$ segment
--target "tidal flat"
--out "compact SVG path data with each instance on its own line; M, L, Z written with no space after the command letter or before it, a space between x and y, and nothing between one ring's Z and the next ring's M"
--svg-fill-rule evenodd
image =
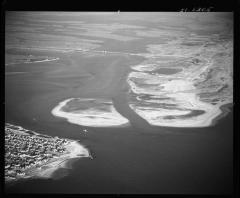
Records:
M227 194L232 192L233 148L233 109L231 108L233 93L232 33L231 29L232 25L231 13L152 13L72 13L50 12L9 12L6 18L6 38L5 93L5 121L47 135L78 140L89 149L93 159L84 158L71 162L72 170L60 169L52 176L56 179L40 179L26 180L6 187L6 193L106 193L123 194L127 193L150 194ZM51 113L59 104L72 98L70 105L58 110L66 111L66 115ZM69 121L69 113L74 113L77 118L74 122ZM168 69L164 72L157 72L164 68ZM43 62L31 60L51 60ZM112 126L113 119L117 125Z

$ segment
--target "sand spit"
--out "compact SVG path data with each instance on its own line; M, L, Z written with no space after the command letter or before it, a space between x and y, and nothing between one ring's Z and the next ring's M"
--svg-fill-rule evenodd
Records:
M50 62L55 61L60 59L58 58L51 58L49 59L48 57L47 59L37 60L31 60L27 61L23 60L19 60L15 62L5 63L5 66L11 65L22 64L23 63L28 64L37 63L46 62ZM25 73L27 73L26 71Z
M61 168L68 168L66 165L67 162L72 159L76 159L84 157L88 157L93 158L87 148L79 143L78 140L64 139L56 137L52 137L44 134L37 133L37 132L25 129L20 126L10 124L6 122L5 127L5 138L8 137L4 148L8 150L5 159L5 183L21 180L19 179L38 178L52 178L55 171ZM19 146L15 143L8 140L13 138L20 144L21 141L27 145L31 144L31 148L38 150L36 146L40 149L42 153L37 155L34 151L26 149L17 151L12 148L12 145ZM20 157L26 156L25 160L20 163L16 161L16 163L12 165L9 164L9 160L14 160L14 161ZM50 147L49 148L50 143L52 147L54 145L58 145L52 152L48 151ZM59 141L66 141L61 145L60 147ZM65 150L58 151L56 148L61 148ZM54 154L54 156L48 156ZM10 154L12 152L15 154ZM44 159L43 154L45 157Z
M158 68L158 65L156 64L146 64L144 65L137 65L130 67L133 69L137 71L153 71Z
M53 176L54 172L60 168L66 168L66 164L70 159L86 157L91 157L91 156L88 150L83 146L76 141L72 141L67 145L64 147L67 149L67 153L58 158L50 160L50 161L39 168L35 169L32 171L27 174L29 174L33 177L44 178L50 178Z
M210 126L215 118L223 113L220 108L220 107L231 102L227 102L217 105L213 105L206 103L202 102L190 94L188 93L180 99L179 95L176 94L175 96L178 100L176 109L172 108L172 109L159 108L153 107L154 108L149 107L145 107L141 105L130 104L130 107L139 115L145 119L151 124L157 126L180 127L205 127ZM194 116L186 116L195 110L202 110L206 112L202 115Z
M59 58L55 58L51 59L47 59L36 61L32 60L34 61L28 61L23 63L35 63L44 62L48 62L52 61L59 60Z
M128 119L127 119L117 112L112 103L113 102L109 100L86 98L81 99L79 98L70 98L59 103L59 105L55 107L52 111L53 116L61 117L66 119L71 123L80 125L84 126L97 127L107 127L122 126L129 125L129 123ZM70 108L70 104L68 107L68 103L71 102L72 100L71 106ZM73 110L68 111L70 110L69 109L75 109Z
M149 45L148 48L150 54L146 56L147 60L138 65L130 67L135 71L130 72L128 76L127 81L131 89L130 94L136 97L131 97L129 104L132 109L140 116L146 120L149 124L157 126L178 127L204 127L211 126L214 120L223 113L221 106L227 104L232 103L232 79L231 70L232 64L231 60L232 54L232 49L231 41L222 45L218 43L213 43L209 46L210 38L198 38L195 34L194 38L190 38L185 41L181 41L181 39L160 45ZM181 69L180 72L170 75L164 74L164 69L162 75L155 71L162 68L176 69ZM193 43L197 39L197 44Z
M214 105L213 104L201 101L199 96L197 95L198 91L194 86L192 81L185 80L173 80L166 82L159 82L159 85L153 85L147 88L139 87L131 81L129 81L133 92L137 94L144 94L148 95L152 94L156 96L160 96L168 98L163 101L157 99L153 99L143 100L145 104L141 103L135 104L130 102L130 107L139 115L148 121L150 124L158 126L184 127L206 127L211 125L213 119L220 115L222 112L220 109L221 106L226 104L231 103L231 98L227 99ZM179 116L189 114L195 110L202 110L206 112L201 115L189 117L186 118ZM176 106L170 109L166 108L160 108L156 107L157 103L159 107L159 103L161 104L168 105L175 104ZM145 106L146 102L149 105ZM152 104L155 107L151 107Z

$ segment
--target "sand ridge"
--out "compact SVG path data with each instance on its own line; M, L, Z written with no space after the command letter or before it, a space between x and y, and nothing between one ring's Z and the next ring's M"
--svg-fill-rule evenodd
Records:
M231 78L228 67L232 67L231 62L231 43L224 46L228 46L227 51L230 56L222 57L221 58L227 60L225 67L223 64L222 69L226 71L223 82L216 79L214 83L218 86L217 90L221 90L228 83L228 88L221 97L217 92L215 96L219 98L217 102L212 102L218 99L209 98L209 102L203 100L200 94L205 91L210 93L216 91L211 87L212 80L206 85L207 89L199 89L196 85L201 84L202 81L209 80L208 74L213 68L218 71L214 66L216 53L227 50L223 46L217 43L212 47L205 47L211 38L199 37L200 47L194 45L191 47L182 45L182 41L180 39L161 45L149 45L149 50L151 55L145 56L149 58L142 63L131 67L133 71L129 73L127 81L131 89L131 95L135 96L129 102L130 107L140 116L146 120L149 124L157 126L182 127L206 127L211 125L214 119L223 113L220 108L221 106L232 102L232 98L231 91L232 87L231 83ZM182 68L181 72L171 75L152 73L159 68L166 67L169 61L169 68ZM162 57L166 57L174 57L175 61L170 60L161 62ZM142 99L142 96L147 96L147 99ZM191 43L191 38L186 40Z
M105 102L104 104L101 100L95 99L83 99L82 103L90 101L97 101L98 105L94 108L90 107L83 110L79 110L74 112L66 112L62 110L62 107L66 106L68 102L76 98L70 98L59 103L59 105L55 107L52 111L52 115L60 117L65 118L71 123L80 125L85 126L98 127L119 126L129 124L129 120L124 117L116 111L111 101L107 99L107 103ZM108 110L100 108L97 107L100 106L109 107L109 109Z

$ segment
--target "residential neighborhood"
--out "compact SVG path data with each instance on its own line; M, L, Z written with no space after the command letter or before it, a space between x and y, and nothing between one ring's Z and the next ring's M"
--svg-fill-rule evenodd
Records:
M62 155L68 152L65 147L70 141L69 140L56 137L52 137L38 134L32 131L27 130L13 125L7 124L5 126L5 179L14 179L17 177L25 176L27 172L40 167L48 163L51 159L58 158Z

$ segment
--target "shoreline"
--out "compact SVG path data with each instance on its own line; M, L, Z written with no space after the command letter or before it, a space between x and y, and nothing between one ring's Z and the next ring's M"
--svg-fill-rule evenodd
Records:
M80 142L77 141L72 141L70 144L66 145L66 146L68 153L63 155L57 159L52 162L47 163L42 166L41 166L39 171L34 171L33 174L32 178L47 178L45 179L52 178L53 176L53 175L58 169L63 168L65 169L68 168L67 165L68 161L72 160L70 159L75 159L85 157L89 157L91 156L85 148L85 147L78 143ZM46 169L45 170L41 170L46 167Z
M208 127L214 126L218 123L221 118L222 120L222 118L227 116L231 111L233 111L233 106L234 106L233 102L225 104L224 104L221 106L219 108L221 112L221 114L220 114L212 120L212 122L210 126ZM231 109L232 107L232 110Z
M221 112L219 115L212 119L211 123L207 126L161 126L151 125L153 126L159 128L157 127L165 128L169 128L173 129L175 128L179 128L183 129L184 128L189 129L193 128L191 129L198 129L212 127L216 126L222 118L226 117L226 116L233 111L229 108L232 108L233 107L233 103L232 102L230 103L224 104L218 108Z
M149 123L152 127L158 127L177 128L201 128L210 127L216 125L221 118L224 117L230 112L229 107L233 106L233 102L229 102L218 106L215 110L213 114L212 112L210 115L205 115L205 117L209 116L209 118L208 122L206 117L202 122L201 122L197 124L197 123L190 125L186 125L180 126L182 125L173 126L169 126L169 123L166 123L166 125L157 125ZM130 122L124 124L118 125L100 126L98 125L94 126L96 125L86 126L95 128L97 127L104 128L118 128L131 127L131 121L128 121ZM57 106L52 110L52 114L57 117L61 117L60 116L55 114L59 114L59 112L65 113L67 112L62 111L61 108L62 107L60 104L63 104L64 101L64 105L69 101L73 98L71 98L60 102L58 106ZM72 122L69 118L65 117L62 116L63 119L66 119L66 121L72 124L80 125L79 123ZM57 113L56 111L57 109L58 111ZM86 125L81 125L83 126L85 126Z
M103 127L101 128L110 127L115 127L113 128L120 127L126 127L131 126L129 120L124 117L120 114L118 112L115 108L111 100L111 111L109 112L103 111L99 112L102 114L97 114L97 109L95 115L92 111L91 113L85 112L77 114L75 114L71 112L66 112L61 109L65 106L66 106L69 101L76 99L80 99L82 98L68 98L58 103L51 111L52 115L59 118L59 117L64 119L68 122L72 124L81 125L79 126L96 127ZM104 123L104 119L102 118L106 118L109 119L111 123ZM88 98L83 98L82 100L86 101L89 100ZM92 120L87 117L89 116L94 117ZM91 100L99 100L94 98L94 99L89 99ZM85 122L80 120L85 120ZM84 124L87 123L89 124Z
M58 170L62 168L63 169L72 169L72 166L67 166L68 162L72 160L73 159L79 159L83 157L90 157L92 160L92 157L88 151L85 153L86 148L79 144L78 141L73 141L69 144L71 144L71 148L68 148L68 150L69 154L65 154L60 157L58 158L60 159L53 159L48 162L40 167L34 167L32 171L31 169L30 172L26 172L26 176L17 176L17 177L13 179L5 178L5 183L8 184L17 182L21 180L30 179L54 179L54 173Z
M44 162L40 162L37 166L35 165L32 167L27 168L23 170L23 175L18 174L14 176L8 177L5 176L5 183L8 184L14 183L20 180L25 179L32 179L36 178L41 179L49 179L53 178L54 173L61 168L66 169L71 169L71 167L67 166L67 163L73 159L79 159L83 157L88 157L92 159L93 159L92 156L89 151L84 145L80 144L79 140L74 140L66 138L63 138L68 141L63 147L67 150L63 153L58 155L58 156L48 159L48 161ZM25 135L33 137L36 136L42 136L46 138L50 138L53 139L58 137L53 137L45 135L40 134L36 132L31 131L29 131L35 135L33 135L28 133L28 131L20 126L13 125L6 122L7 126L13 126L18 127L19 130L15 129L14 128L13 133ZM24 130L24 132L22 131L20 130Z

